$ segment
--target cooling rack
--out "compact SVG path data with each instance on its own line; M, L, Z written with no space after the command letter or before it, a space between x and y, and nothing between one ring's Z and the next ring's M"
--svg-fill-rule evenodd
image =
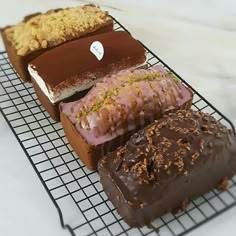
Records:
M236 204L236 178L229 180L229 187L227 191L221 192L214 190L206 194L191 202L187 210L177 215L169 213L153 222L150 229L146 227L140 228L130 228L117 213L115 209L105 194L99 181L99 177L98 173L89 171L76 156L65 137L61 124L52 120L47 113L38 100L31 84L23 84L19 77L9 62L6 52L0 52L0 105L2 114L11 129L26 155L57 210L59 215L61 226L69 231L73 236L96 235L108 236L119 235L134 236L143 235L174 236L181 236L194 229L230 208ZM175 74L184 84L192 89L194 93L193 109L203 111L212 115L233 130L235 135L235 129L230 121L167 65L146 47L144 46L147 50L148 62L149 67L157 64L161 64L168 70ZM114 19L114 30L126 30L119 22Z

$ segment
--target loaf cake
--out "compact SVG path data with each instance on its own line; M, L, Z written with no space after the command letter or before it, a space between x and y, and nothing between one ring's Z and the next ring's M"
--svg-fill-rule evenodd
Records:
M146 225L150 225L150 222L168 212L184 205L190 200L195 198L207 192L216 187L224 180L233 176L236 172L236 137L226 127L209 115L200 112L179 110L175 113L171 113L134 134L124 146L120 147L115 151L102 158L99 163L98 169L103 187L108 197L117 209L118 212L123 218L126 223L133 227L140 227Z
M9 57L10 61L20 76L23 81L30 81L30 77L27 69L28 63L43 53L61 44L81 37L107 32L113 30L113 22L112 17L108 15L108 12L103 11L98 7L94 5L87 5L83 6L51 10L44 14L40 13L33 14L25 17L23 21L13 26L8 26L2 29L1 32L4 44Z
M78 99L83 96L92 85L106 76L114 74L121 70L142 66L146 61L146 52L143 46L128 33L124 31L113 31L111 32L97 35L73 41L58 47L45 53L34 60L29 65L29 70L36 93L39 99L52 118L58 121L60 117L59 110L59 103L62 101L72 101ZM90 46L95 42L100 42L102 45L104 50L104 54L100 61L90 50Z
M165 113L182 108L189 109L191 105L193 93L175 78L171 73L166 71L163 67L158 66L150 69L125 70L109 77L104 78L101 83L97 83L89 92L85 97L78 101L60 104L61 116L61 121L67 138L72 147L79 157L88 168L92 170L97 169L97 161L107 152L113 150L125 142L135 130L149 123L158 118Z

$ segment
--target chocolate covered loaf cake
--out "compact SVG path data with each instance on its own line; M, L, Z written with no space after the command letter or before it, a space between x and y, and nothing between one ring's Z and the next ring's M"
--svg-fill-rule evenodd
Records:
M98 168L104 190L109 198L117 209L118 212L129 225L135 227L140 227L145 225L149 225L151 221L195 198L217 186L223 179L232 177L236 172L236 137L226 127L209 115L200 112L179 110L164 117L136 133L135 133L125 145L101 159Z
M60 107L61 111L61 121L67 138L72 147L79 157L89 169L93 170L97 169L97 162L106 152L111 151L125 142L135 130L147 124L160 117L165 113L182 108L190 109L191 105L193 93L180 82L170 73L165 70L160 65L147 70L143 69L129 70L122 71L115 75L105 78L101 83L97 83L89 92L85 97L78 101L69 103L62 103Z
M1 32L7 53L12 64L20 76L24 81L30 81L30 77L27 69L28 63L43 53L63 43L86 36L108 32L113 30L113 21L107 12L100 10L100 8L94 5L86 5L83 6L51 10L44 14L40 13L33 14L25 17L23 21L13 26L8 26L2 29Z
M88 37L65 44L45 53L30 63L29 67L29 71L32 77L32 81L37 95L42 104L54 120L59 120L59 102L64 101L68 102L78 99L83 96L92 85L102 79L106 76L114 74L123 69L128 69L141 66L146 63L146 52L142 45L129 34L123 31L115 31ZM98 41L103 45L104 51L104 55L99 61L97 58L90 50L91 45Z

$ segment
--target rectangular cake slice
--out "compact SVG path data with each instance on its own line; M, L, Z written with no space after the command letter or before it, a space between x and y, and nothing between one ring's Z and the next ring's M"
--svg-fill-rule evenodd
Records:
M165 113L182 108L189 109L191 105L193 93L187 88L170 73L165 70L160 66L158 66L147 70L143 69L129 70L122 71L110 77L106 77L102 82L96 84L85 97L78 101L67 103L62 103L60 107L61 111L61 121L67 138L72 147L79 157L89 169L93 170L97 169L97 162L106 152L111 151L125 142L134 131L160 117Z
M83 96L92 85L106 76L111 76L121 70L138 67L146 63L146 52L142 45L129 34L124 31L114 31L107 33L101 34L77 40L71 42L60 46L43 54L31 62L29 66L29 72L32 77L32 81L39 99L53 119L59 120L59 108L58 104L62 101L73 101ZM102 44L104 51L104 55L100 60L90 51L90 47L94 42L98 42Z
M226 127L209 115L200 112L179 110L175 113L172 113L156 121L133 135L126 144L115 151L102 158L99 164L98 169L103 187L108 197L117 209L118 212L123 218L126 223L133 227L140 227L146 225L150 225L151 221L174 209L181 207L191 200L209 191L220 184L224 180L233 176L236 172L236 137Z
M108 15L108 12L102 10L98 7L94 5L84 5L86 6L81 6L62 9L51 10L45 13L37 13L25 17L23 21L13 26L8 26L0 30L10 61L20 76L23 81L30 81L30 77L27 69L28 63L43 53L63 43L86 36L108 32L113 30L113 22L112 17Z

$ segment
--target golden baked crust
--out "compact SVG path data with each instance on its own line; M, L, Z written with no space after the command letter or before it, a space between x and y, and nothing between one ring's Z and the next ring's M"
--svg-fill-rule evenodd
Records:
M10 41L15 49L18 56L24 56L32 52L37 50L46 48L56 46L68 40L74 39L79 37L85 34L95 31L100 28L107 25L111 24L112 20L107 11L102 11L98 6L92 5L83 6L61 9L48 11L47 13L43 14L36 14L32 17L21 22L13 26L5 28L4 32L8 41Z

